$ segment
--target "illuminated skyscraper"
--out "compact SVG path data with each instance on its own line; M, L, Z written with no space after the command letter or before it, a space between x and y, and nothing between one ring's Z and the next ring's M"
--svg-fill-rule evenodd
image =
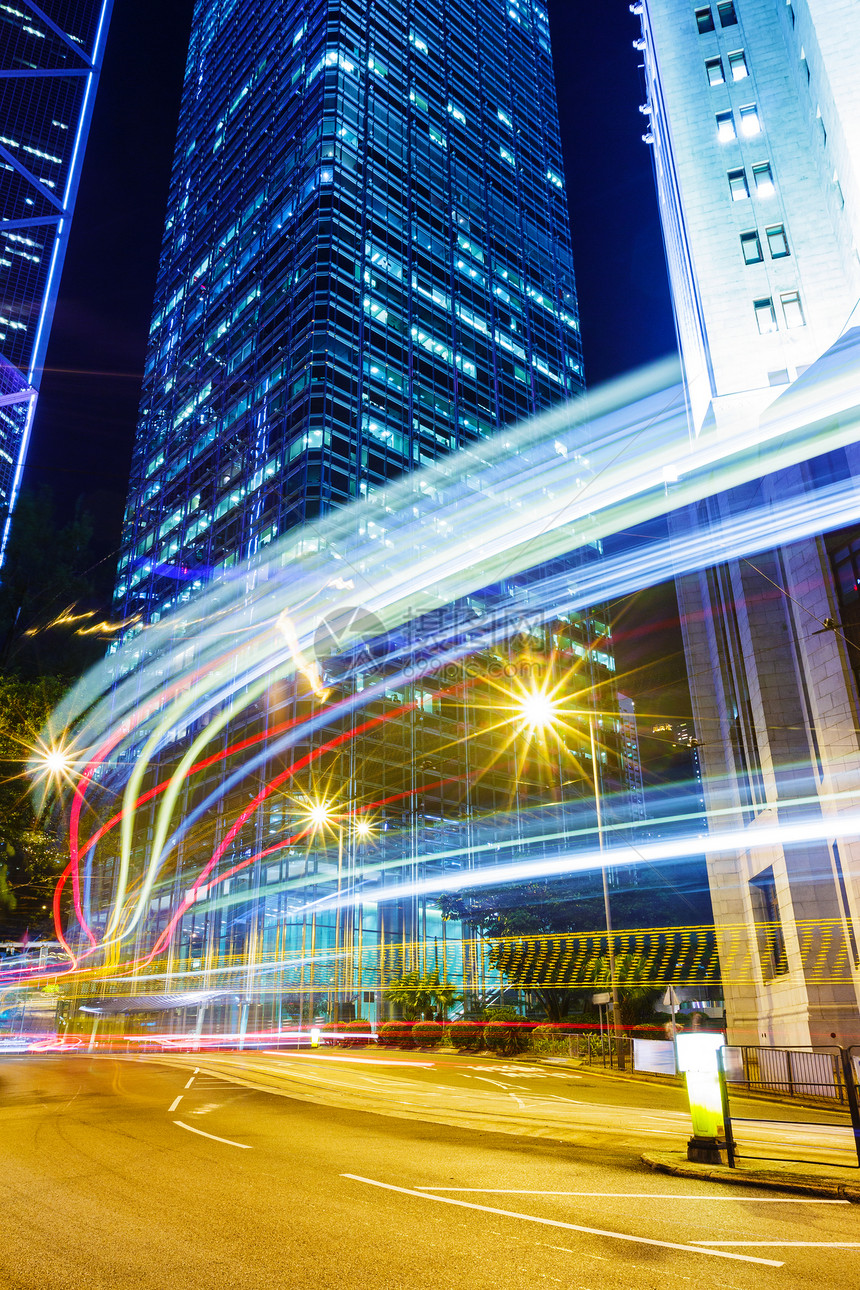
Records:
M189 53L117 588L118 609L155 620L213 573L225 570L287 529L356 497L406 470L566 397L582 388L580 342L546 13L531 0L448 0L441 6L418 0L259 0L239 7L230 0L198 0Z
M116 591L117 612L152 624L289 530L384 486L387 481L582 391L581 353L547 14L530 0L200 0L194 16ZM372 729L310 763L312 768L256 815L223 858L245 872L195 901L174 938L181 960L344 945L422 943L422 968L446 936L433 902L396 900L397 864L411 871L445 848L447 827L541 801L541 787L530 766L498 748L498 686L481 695L464 671L457 685L432 676L371 701ZM600 614L567 614L536 631L556 673L577 664L585 690L602 681L601 708L611 708L612 659ZM265 729L308 715L313 699L300 678L274 687L248 720ZM347 930L332 913L306 914L313 893L349 890L367 853L375 873ZM139 949L149 949L188 885L179 868L161 879L141 928ZM325 794L337 798L336 825L292 850L282 850L300 812ZM249 797L244 788L218 806L227 821ZM308 727L314 758L332 733ZM375 830L361 835L355 824L371 806ZM181 809L206 797L203 785L191 785ZM591 778L565 792L587 797Z
M704 440L776 415L827 382L828 365L838 365L840 339L860 324L860 81L860 10L835 0L643 0L630 6L642 19L648 119L670 274L694 433ZM860 776L858 535L845 532L788 546L682 578L678 586L708 807L723 809L720 826L746 828L749 846L733 856L714 855L708 864L717 925L746 925L760 980L753 988L725 982L730 1033L740 1043L856 1043L860 1037L857 988L860 849L855 843L757 847L756 830L795 819L789 800L811 794L805 810L831 817L850 807ZM707 503L713 516L736 514L756 500L772 502L859 473L860 451L853 445ZM824 925L829 940L821 955L801 954L801 943ZM695 517L678 517L678 533Z
M14 505L26 453L75 202L113 0L22 0L0 6L0 325L0 513L3 517L0 557L8 530L8 515Z

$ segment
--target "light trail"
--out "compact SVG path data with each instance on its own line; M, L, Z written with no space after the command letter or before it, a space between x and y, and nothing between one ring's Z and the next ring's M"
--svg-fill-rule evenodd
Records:
M202 816L199 806L175 821L180 791L187 778L231 752L202 756L207 746L277 680L305 674L321 702L325 690L311 651L318 623L339 620L358 599L390 634L441 606L450 608L448 624L425 637L426 672L505 640L524 613L547 615L636 589L677 574L846 523L860 516L860 491L843 482L668 535L646 548L607 558L598 549L602 539L860 438L858 342L849 336L820 361L817 381L808 376L741 433L690 440L681 388L665 383L672 373L666 365L635 375L404 478L378 496L352 505L285 537L243 570L206 590L164 621L145 630L77 685L61 704L44 735L48 747L71 739L83 771L74 792L70 820L70 859L54 900L59 919L61 886L71 878L75 914L92 948L97 942L82 902L81 862L93 866L101 839L119 822L121 839L118 876L101 948L116 945L138 928L165 860ZM366 728L357 711L392 688L417 679L413 642L397 644L395 634L388 674L349 699L322 707L302 722L238 742L238 750L252 752L207 796L205 811L294 745L342 720L352 721L351 730L322 745L331 750ZM561 575L520 580L503 613L464 620L455 605L482 587L575 552L577 558ZM547 870L545 858L470 871L468 886L584 869L598 863L592 850L561 852ZM137 810L158 795L155 833L133 906L127 907ZM123 809L97 828L82 849L78 835L85 799L97 780L100 794L122 793ZM741 848L741 833L640 847L649 863L686 853ZM859 818L853 813L807 825L779 825L772 837L781 844L843 835ZM197 893L243 825L292 770L272 778L234 822L192 885ZM207 725L187 746L166 784L143 792L144 775L200 721ZM428 878L398 885L398 897L441 889ZM168 923L171 931L189 906L188 895ZM446 874L443 887L452 890L455 874Z

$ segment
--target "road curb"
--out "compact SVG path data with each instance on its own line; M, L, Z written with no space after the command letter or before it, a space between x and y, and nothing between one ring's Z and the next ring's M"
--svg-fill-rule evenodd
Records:
M822 1177L808 1177L798 1174L743 1170L700 1164L686 1160L682 1153L664 1153L648 1152L641 1155L642 1162L653 1170L679 1177L719 1182L737 1186L781 1190L848 1201L854 1204L860 1204L860 1185Z

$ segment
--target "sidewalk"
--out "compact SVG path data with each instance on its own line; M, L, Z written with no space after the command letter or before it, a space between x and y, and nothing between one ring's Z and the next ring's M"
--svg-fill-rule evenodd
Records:
M712 1181L743 1187L753 1187L786 1191L848 1201L860 1204L860 1169L825 1165L805 1165L790 1161L768 1160L766 1169L740 1160L734 1169L727 1166L699 1164L687 1160L685 1152L646 1152L640 1157L652 1170L680 1177Z

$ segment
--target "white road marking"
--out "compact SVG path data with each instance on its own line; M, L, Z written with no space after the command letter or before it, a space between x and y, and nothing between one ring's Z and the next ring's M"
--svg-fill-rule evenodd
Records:
M193 1074L187 1082L185 1086L184 1086L186 1090L191 1087L194 1081L195 1076Z
M508 1092L508 1085L500 1083L497 1081L481 1076L475 1076L475 1079L489 1083Z
M546 1191L522 1189L458 1188L418 1185L415 1189L421 1191L458 1192L488 1194L532 1195L541 1196L572 1196L594 1198L624 1198L674 1200L705 1201L721 1200L776 1204L801 1204L848 1205L850 1201L827 1199L756 1197L720 1194L691 1195L675 1193L666 1194L646 1193L611 1193L580 1191ZM705 1244L708 1242L692 1242L696 1244ZM714 1244L725 1244L725 1242L714 1242Z
M407 1061L329 1054L292 1053L288 1055L274 1050L260 1050L267 1055L277 1056L291 1060L299 1059L304 1060L346 1062L389 1067L408 1067L424 1069L434 1069L434 1062Z
M520 1109L525 1109L525 1103L512 1092L508 1094L517 1104Z
M199 1068L194 1068L194 1070L193 1074L195 1075L199 1073Z
M444 1196L430 1195L425 1192L406 1188L351 1174L342 1174L341 1177L410 1196L478 1211L607 1238L677 1250L687 1253L691 1252L777 1267L785 1266L783 1262L743 1255L691 1244L681 1244L573 1224L551 1219L476 1204Z
M242 1149L252 1149L251 1144L243 1144L207 1133L177 1120L173 1120L174 1124L200 1136Z
M182 1099L182 1095L178 1095L168 1109L168 1114L173 1113L177 1108Z
M802 1248L860 1249L860 1242L769 1241L693 1241L693 1245L711 1246L716 1245L725 1246L764 1247L785 1248L783 1247Z

